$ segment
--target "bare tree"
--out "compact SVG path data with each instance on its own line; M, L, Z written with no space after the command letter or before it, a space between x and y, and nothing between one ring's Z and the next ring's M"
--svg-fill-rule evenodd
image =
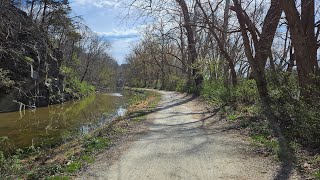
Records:
M299 82L301 88L302 94L305 98L309 98L313 95L308 88L314 83L313 77L319 70L319 66L317 60L317 38L315 34L315 0L301 0L301 15L297 8L295 0L289 0L287 1L281 0L281 5L284 10L290 31L292 42L294 49L294 54L298 72Z

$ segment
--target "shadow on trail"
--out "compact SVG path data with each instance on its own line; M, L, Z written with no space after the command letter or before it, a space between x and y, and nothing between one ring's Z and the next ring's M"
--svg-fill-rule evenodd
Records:
M170 103L168 104L170 105L164 105L166 106L156 108L151 110L142 110L129 115L128 117L129 119L131 118L135 118L143 116L156 112L161 111L172 108L173 107L185 104L197 98L197 96L195 95L192 96L184 100L180 101L176 103L170 104L172 101L167 103L166 104ZM180 98L183 99L184 99L184 97ZM172 100L175 101L177 100Z
M203 115L213 113L212 111L204 111L206 112L191 113L183 113L179 112L167 113L169 114L173 114L165 117L157 118L152 118L155 119L159 119L157 120L164 119L180 116L191 115Z
M295 169L296 157L290 148L291 147L284 147L283 146L281 142L280 143L280 156L283 156L279 158L281 162L281 166L277 173L276 178L275 176L274 180L289 180L294 169ZM302 176L304 175L298 171L298 168L297 171L301 177L301 178L305 179L306 178ZM287 149L289 148L290 149L288 153L287 150Z
M281 166L280 170L278 170L276 177L275 176L274 180L286 180L290 179L291 174L294 168L294 165L293 160L291 161L281 161Z
M191 138L195 136L198 137L211 135L235 129L239 130L239 125L236 125L225 127L211 129L207 129L207 126L211 126L216 123L222 119L217 120L205 125L205 121L216 116L220 109L220 108L213 111L197 112L187 113L175 112L170 114L173 114L159 119L163 119L170 118L178 116L193 115L204 115L205 117L193 122L189 122L177 124L155 124L151 122L147 122L148 126L156 127L158 126L163 128L152 130L149 138L144 140L156 140L172 138ZM198 96L194 95L190 97L186 96L180 98L179 100L174 98L170 101L157 106L161 106L151 110L142 110L129 115L128 118L136 118L148 115L157 112L165 110L188 103L195 99ZM288 158L280 158L281 165L274 179L275 180L288 180L293 172L296 158L293 155L289 161ZM189 153L199 152L202 146L204 146L208 143L212 142L208 140L203 142L188 150ZM280 142L280 154L286 156L288 152L285 152L285 148L281 146ZM168 128L173 127L178 127L182 127L178 129L173 129L177 132L173 135ZM152 134L161 134L164 136L154 138L153 139ZM197 129L204 129L203 133L200 133L194 130ZM199 124L199 126L191 127L187 126L193 124ZM175 101L179 101L175 103Z

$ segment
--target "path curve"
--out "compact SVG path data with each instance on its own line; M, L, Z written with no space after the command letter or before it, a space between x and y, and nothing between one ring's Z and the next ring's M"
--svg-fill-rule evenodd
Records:
M130 142L127 148L123 148L119 147L117 152L118 158L110 164L107 156L103 155L78 179L142 180L146 179L151 180L181 179L200 180L227 179L242 180L269 180L274 178L277 173L278 166L269 157L263 157L253 154L248 141L237 132L228 131L228 123L219 119L217 115L207 111L195 98L174 92L168 92L160 91L162 97L156 112L148 115L148 123L146 123L146 132L138 135L134 141Z

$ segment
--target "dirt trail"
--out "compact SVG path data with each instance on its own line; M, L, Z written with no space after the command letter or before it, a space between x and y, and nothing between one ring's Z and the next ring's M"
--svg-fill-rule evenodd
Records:
M101 155L99 159L83 174L76 179L99 179L132 180L155 179L161 180L172 179L206 179L210 180L214 179L257 180L267 180L274 179L278 171L279 166L269 158L256 155L252 152L249 143L237 132L230 130L227 123L211 112L209 112L195 99L189 96L172 92L162 92L162 98L156 112L148 115L148 121L145 125L146 131L143 133L138 133L132 141L122 144L110 153ZM113 162L109 159L113 157Z

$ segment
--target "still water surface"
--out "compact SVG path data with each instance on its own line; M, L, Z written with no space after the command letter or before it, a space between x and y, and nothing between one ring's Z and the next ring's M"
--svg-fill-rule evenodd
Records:
M75 135L78 136L84 135L92 130L109 122L117 116L123 116L126 111L125 106L128 99L127 95L122 96L122 94L116 93L102 93L100 94L96 94L77 101L70 101L63 104L56 105L52 105L48 107L37 108L36 110L27 110L23 112L0 113L0 137L5 136L9 138L11 145L14 145L14 148L22 148L34 145L48 145L66 141Z

